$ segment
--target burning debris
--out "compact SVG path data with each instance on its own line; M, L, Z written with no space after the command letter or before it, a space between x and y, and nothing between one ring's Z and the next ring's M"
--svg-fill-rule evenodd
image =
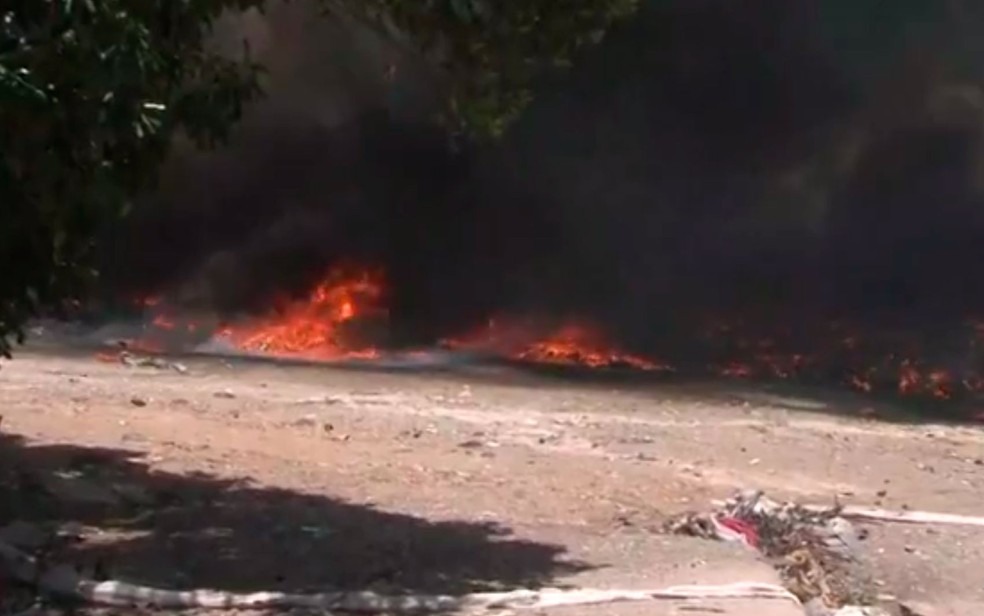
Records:
M518 359L535 363L551 363L565 365L584 365L589 367L624 366L647 371L670 370L669 367L640 356L606 349L602 339L594 331L572 324L563 327L547 339L535 342L517 354Z
M223 327L217 334L219 338L227 340L236 348L249 352L327 360L343 358L375 358L379 352L370 345L361 344L352 333L351 324L372 319L386 319L387 311L379 305L385 289L383 275L376 270L346 267L332 270L312 290L306 300L289 303L274 315L257 321Z
M367 323L384 322L388 314L380 302L386 287L382 274L377 270L346 265L331 269L303 299L280 299L271 313L261 317L245 316L224 320L215 315L204 317L192 316L159 295L136 299L144 324L139 336L112 341L127 352L133 351L150 355L174 351L201 350L205 348L215 348L252 354L326 361L354 358L374 358L379 354L372 342L365 342L360 327ZM127 360L120 356L122 363L133 363L132 353Z
M863 328L840 321L803 323L799 330L781 326L766 328L709 318L701 331L688 338L686 349L668 342L662 353L624 349L601 326L589 319L537 320L505 314L489 319L484 326L465 334L445 337L430 348L413 348L409 351L421 357L444 350L503 358L521 363L716 376L738 379L793 380L802 383L823 384L838 383L864 393L889 392L944 401L974 400L984 392L984 325L979 321L967 321L964 336L936 354L923 343L921 337L904 328L873 330L866 336ZM216 315L194 319L158 296L138 300L144 323L142 335L125 341L125 350L151 355L171 350L216 350L319 361L378 360L391 354L389 296L391 292L382 269L348 264L330 269L302 299L279 300L265 317L244 316L221 321ZM949 362L933 362L935 356L949 357Z
M325 361L379 359L385 349L385 328L389 314L384 301L387 291L385 276L380 270L348 265L331 269L302 300L283 300L267 317L236 319L229 323L210 325L197 320L180 317L182 312L156 296L138 300L147 322L142 337L117 342L126 348L148 353L160 353L191 341L200 348L203 333L211 346L267 356ZM570 321L544 335L541 328L516 319L503 326L493 318L486 328L471 335L443 340L438 344L446 349L495 355L521 362L595 368L627 368L646 371L670 371L670 366L638 354L623 352L610 343L600 328ZM413 353L427 353L416 348Z
M671 367L656 360L623 351L613 346L599 327L576 322L567 322L544 336L540 327L517 320L501 321L492 318L485 328L468 336L440 341L446 348L489 352L522 362L566 366L582 366L592 368L609 368L622 367L645 371L672 371Z

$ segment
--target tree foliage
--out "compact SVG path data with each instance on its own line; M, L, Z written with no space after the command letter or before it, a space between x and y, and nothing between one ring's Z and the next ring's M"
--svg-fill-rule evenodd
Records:
M183 133L205 148L223 142L250 100L261 94L258 79L262 69L245 54L239 61L209 53L205 47L212 25L224 11L260 8L259 0L8 0L0 12L0 350L8 355L11 338L21 338L23 323L43 309L54 308L81 296L94 273L90 268L94 233L103 222L125 211L132 200L151 190L174 137ZM630 13L638 0L323 0L327 11L341 11L375 23L396 36L404 36L441 64L446 80L449 117L455 128L479 135L499 135L528 102L532 80L545 68L566 65L581 46L598 40L613 21Z
M327 7L356 12L368 20L388 27L391 32L409 34L413 43L435 56L445 70L449 106L447 118L455 129L483 136L499 136L531 100L530 87L537 75L547 69L567 67L578 50L586 45L599 42L613 22L633 14L640 0L364 0L360 2L342 2L327 0Z

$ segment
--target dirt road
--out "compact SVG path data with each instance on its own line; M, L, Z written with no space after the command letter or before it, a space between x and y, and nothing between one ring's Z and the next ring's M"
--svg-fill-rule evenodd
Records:
M89 530L75 557L118 578L172 587L213 587L233 590L339 588L451 592L563 585L638 588L675 584L778 580L771 568L740 547L656 533L666 515L701 508L739 488L760 488L774 497L984 515L984 428L894 420L892 407L847 394L783 393L729 383L652 383L578 382L501 367L473 366L455 371L374 372L206 358L183 360L188 372L99 362L86 353L23 352L0 369L0 476L11 498L0 499L0 520L46 512L55 518L80 520ZM979 614L984 608L984 531L942 527L874 525L865 544L879 588L931 614ZM698 604L612 605L564 610L573 614L681 614L696 609L732 614L797 614L790 605L712 601Z

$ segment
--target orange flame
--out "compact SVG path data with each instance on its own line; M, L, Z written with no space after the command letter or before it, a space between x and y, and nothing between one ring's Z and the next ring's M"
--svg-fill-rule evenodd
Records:
M669 366L649 358L623 352L609 345L599 329L583 323L568 322L546 336L537 333L537 328L513 322L502 325L498 320L490 320L485 330L462 338L443 340L442 345L452 348L483 349L498 353L517 360L533 363L574 366L579 365L593 368L623 366L649 371L672 370Z
M590 367L599 367L624 365L643 370L654 370L667 369L662 365L642 357L621 352L606 345L602 337L598 332L583 325L567 324L559 329L550 337L533 343L523 350L516 354L516 358L530 362L566 365L582 365Z
M377 350L353 348L342 334L343 325L357 318L380 313L379 304L384 288L382 276L377 272L366 269L338 268L332 270L313 290L305 301L294 302L280 314L247 324L229 326L220 331L219 336L226 339L240 349L277 355L296 356L323 359L336 359L346 357L375 357Z

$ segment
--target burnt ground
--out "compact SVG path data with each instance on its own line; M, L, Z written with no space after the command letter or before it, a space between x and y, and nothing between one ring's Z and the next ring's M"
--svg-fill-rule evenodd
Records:
M369 371L202 357L182 360L189 372L98 362L88 352L37 350L22 352L0 369L0 522L13 518L73 520L84 524L86 539L71 556L80 565L123 579L168 587L211 587L236 590L299 590L329 587L451 592L547 585L638 588L674 584L778 580L770 567L739 547L657 533L667 515L704 508L738 488L761 488L773 497L820 503L841 502L965 514L984 514L984 429L981 425L935 422L896 412L894 405L844 393L772 390L729 382L655 383L574 380L555 374L534 374L503 366L464 365L455 370ZM872 525L864 547L879 588L930 614L979 614L984 606L984 530L934 526ZM793 614L798 610L774 603L704 602L700 604L612 605L562 610L574 614Z

